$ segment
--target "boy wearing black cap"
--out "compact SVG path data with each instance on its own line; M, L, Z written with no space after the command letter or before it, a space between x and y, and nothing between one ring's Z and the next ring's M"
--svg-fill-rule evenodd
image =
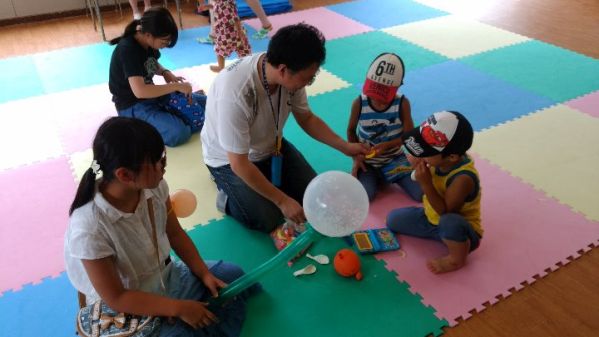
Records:
M414 200L421 202L423 193L418 184L409 178L413 168L406 158L403 148L402 134L414 128L409 100L397 90L403 84L404 66L402 59L397 55L392 53L381 53L370 65L361 95L353 101L347 131L348 140L353 143L363 143L372 147L372 154L355 156L351 173L362 183L371 202L375 198L379 182L394 183L398 185Z
M448 255L427 261L427 268L434 273L449 272L460 268L465 264L468 254L479 246L483 231L481 224L480 208L481 192L478 173L472 160L465 152L472 146L473 130L467 119L458 112L442 111L432 115L418 127L403 135L404 144L409 153L415 157L415 178L424 192L423 207L410 207L393 210L387 217L387 226L396 233L437 240L442 242L448 247Z

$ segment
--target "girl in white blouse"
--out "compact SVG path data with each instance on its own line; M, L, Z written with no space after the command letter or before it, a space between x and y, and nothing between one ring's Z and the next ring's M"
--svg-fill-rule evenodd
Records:
M70 221L65 237L65 257L67 273L74 287L85 295L88 305L101 298L114 310L131 314L172 317L177 319L161 325L161 336L239 336L245 315L245 296L239 296L223 307L209 307L205 302L209 297L218 295L218 290L242 275L243 271L237 266L220 261L204 262L190 238L180 225L170 203L167 183L163 180L166 164L166 152L162 138L153 126L139 119L120 117L112 117L100 126L93 143L94 160L91 166L84 174L70 209ZM172 261L169 254L172 248L182 261Z

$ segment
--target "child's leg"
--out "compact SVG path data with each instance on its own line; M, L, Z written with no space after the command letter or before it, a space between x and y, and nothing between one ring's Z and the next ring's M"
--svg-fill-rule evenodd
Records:
M438 258L427 261L427 266L430 271L436 274L448 272L453 271L459 269L465 265L467 256L470 248L470 241L460 242L448 240L443 240L448 249L448 255Z
M144 12L148 10L152 7L151 2L151 0L144 0Z
M438 231L438 226L430 224L426 216L422 207L408 207L392 210L387 216L386 225L392 231L396 233L423 238L434 239L432 240L441 241Z
M267 16L259 0L246 0L246 2L259 19L261 23L263 29L267 30L268 31L272 29L272 25Z
M442 273L456 270L465 265L469 252L477 248L481 239L465 218L458 214L450 213L442 216L439 223L439 235L448 249L448 255L428 261L427 266L434 273Z
M174 114L178 117L184 120L185 123L191 127L191 132L194 133L200 131L203 126L205 117L205 111L206 97L204 93L194 92L191 95L191 100L183 94L178 92L176 93L170 93L168 101L162 101L162 104L165 104L165 109Z
M165 145L172 147L185 143L191 136L191 127L186 124L182 119L167 111L162 102L158 99L148 99L129 108L117 112L119 116L135 118L143 120L155 127L162 136Z
M213 0L209 0L208 5L210 6L208 11L209 13L209 25L210 29L209 31L209 35L205 37L200 37L196 39L199 43L208 44L214 44L215 37L214 34L214 26L215 22L214 17ZM199 0L202 2L205 0Z
M396 182L414 201L421 202L423 197L423 192L418 182L412 180L409 174L400 179Z
M235 336L239 335L245 317L246 309L246 297L254 291L261 289L259 285L255 285L233 299L224 306L212 307L207 308L214 313L219 318L219 322L203 329L207 336ZM190 270L183 262L180 261L176 262L171 262L173 266L166 284L170 298L205 301L211 296L210 292L196 276ZM223 261L205 261L210 271L218 278L227 283L230 283L244 274L243 270L237 266ZM160 337L168 337L195 336L202 335L199 332L180 320L176 320L175 324L162 324L160 333Z
M139 11L138 7L137 0L129 0L130 6L132 10L134 19L139 19L141 18L141 14Z
M357 178L365 189L367 193L369 201L372 201L376 195L379 179L378 169L366 164L366 172L358 168Z
M222 69L224 69L225 63L225 59L223 56L217 55L217 65L211 65L210 67L211 71L219 73Z

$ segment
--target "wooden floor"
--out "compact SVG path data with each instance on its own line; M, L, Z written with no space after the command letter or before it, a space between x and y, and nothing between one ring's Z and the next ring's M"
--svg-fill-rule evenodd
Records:
M445 337L482 336L507 337L542 336L599 337L599 248L595 248L583 256L487 309L462 322L456 327L446 329ZM464 14L486 23L517 33L566 48L599 59L599 0L420 0L430 4L435 3L448 12ZM90 18L83 16L40 22L0 27L0 58L15 56L92 43L101 41L100 35L93 31ZM119 35L132 14L125 5L123 17L110 10L104 11L106 35L110 38ZM206 18L193 14L193 1L184 2L184 24L186 28L207 24ZM343 2L345 0L291 0L295 10Z

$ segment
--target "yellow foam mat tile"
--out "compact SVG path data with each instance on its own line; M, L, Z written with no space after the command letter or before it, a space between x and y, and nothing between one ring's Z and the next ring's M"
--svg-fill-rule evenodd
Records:
M86 150L70 154L69 159L73 176L76 183L78 185L82 177L86 170L90 168L93 158L93 152L91 148Z
M594 221L599 221L599 198L597 194L599 187L599 119L583 113L564 105L557 105L476 134L472 149L482 157L492 162L539 189Z
M454 15L449 15L440 17L392 27L382 30L392 35L410 42L453 59L463 57L530 40L529 38L485 24L476 21L462 16Z
M179 189L187 189L193 192L197 199L197 208L193 214L186 218L180 218L179 220L183 228L188 230L199 224L206 224L209 220L222 218L223 214L218 211L215 204L216 198L216 186L210 177L210 173L203 162L202 151L199 132L192 136L189 142L174 148L167 148L167 165L165 178L169 185L171 193Z
M308 96L313 96L321 94L335 90L349 87L351 84L343 80L329 72L321 68L313 84L306 87L306 91Z

